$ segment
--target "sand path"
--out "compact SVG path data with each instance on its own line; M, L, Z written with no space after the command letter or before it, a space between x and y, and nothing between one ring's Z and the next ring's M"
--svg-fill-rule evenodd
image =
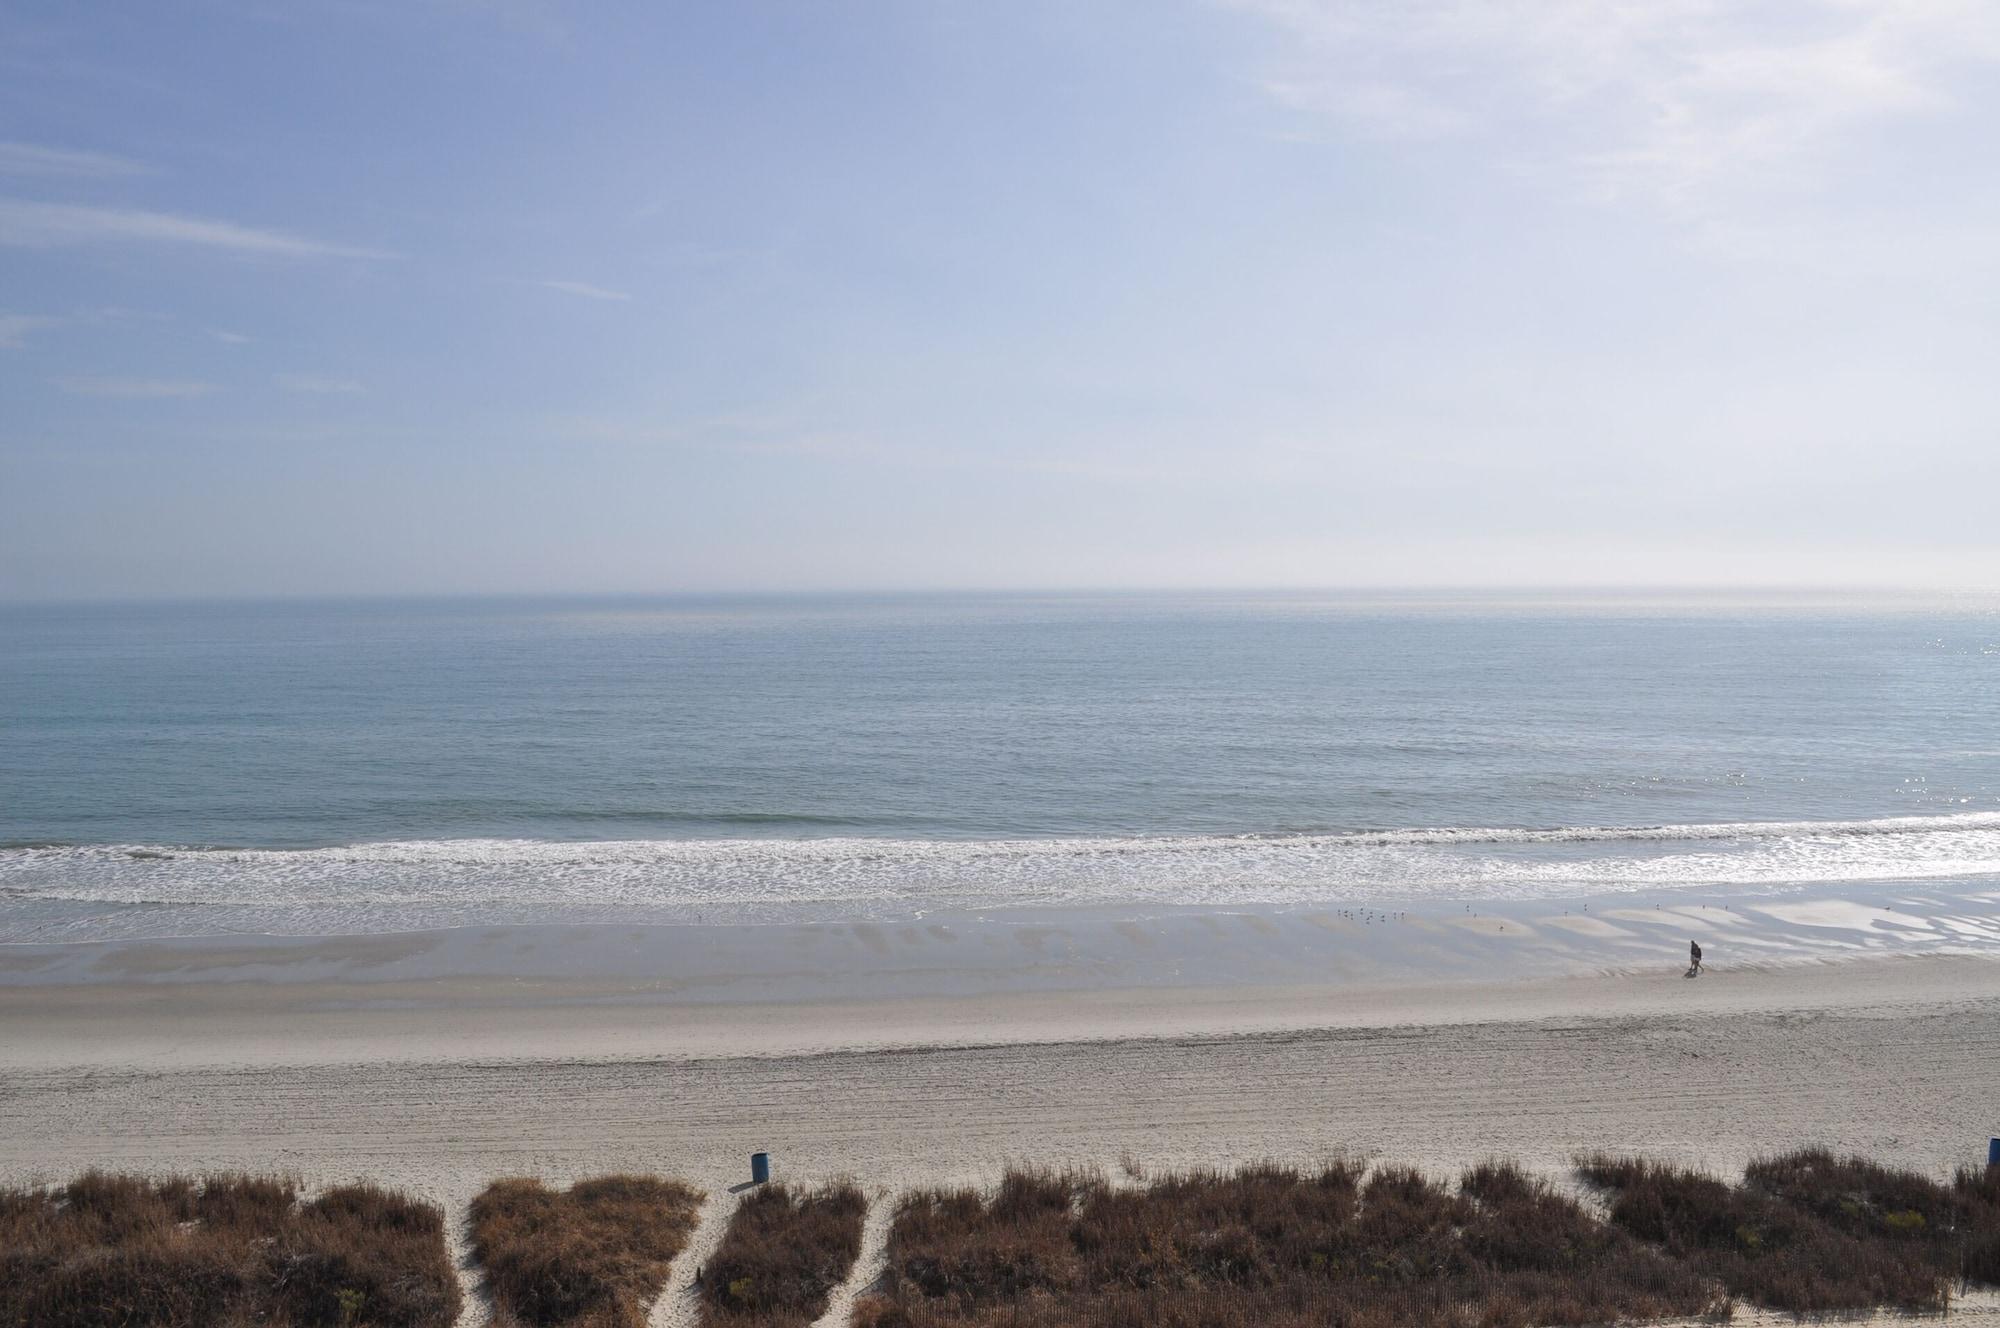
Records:
M712 1186L698 1211L696 1226L683 1250L674 1260L667 1285L651 1308L648 1318L648 1328L695 1328L701 1321L700 1294L694 1277L719 1248L741 1196L738 1191L726 1186Z
M849 1322L856 1301L880 1280L888 1265L887 1239L897 1204L896 1192L884 1188L868 1194L869 1207L864 1220L860 1246L854 1263L846 1279L829 1294L827 1306L813 1328L841 1328Z

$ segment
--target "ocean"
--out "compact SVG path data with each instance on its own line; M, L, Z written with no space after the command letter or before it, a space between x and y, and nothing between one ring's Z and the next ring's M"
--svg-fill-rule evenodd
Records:
M1990 597L1215 594L745 597L0 607L0 941L389 931L495 922L748 922L910 917L941 909L1192 904L1306 906L1715 891L1776 895L1819 887L2000 882L2000 600Z

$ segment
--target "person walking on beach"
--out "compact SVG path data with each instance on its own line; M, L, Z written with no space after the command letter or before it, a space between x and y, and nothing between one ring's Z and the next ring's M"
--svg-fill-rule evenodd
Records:
M1691 940L1690 945L1690 965L1686 976L1692 977L1700 974L1702 962L1702 951L1698 943Z

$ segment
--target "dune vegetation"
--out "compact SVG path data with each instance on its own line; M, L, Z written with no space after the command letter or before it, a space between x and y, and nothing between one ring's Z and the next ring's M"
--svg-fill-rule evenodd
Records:
M846 1277L859 1252L867 1200L852 1183L837 1183L803 1191L780 1184L759 1187L736 1208L718 1249L701 1270L700 1285L703 1323L748 1328L805 1328L825 1311L830 1293Z
M1338 1163L1307 1174L1275 1166L1173 1177L1135 1188L1113 1188L1097 1177L1016 1171L989 1197L970 1191L928 1191L906 1197L891 1230L885 1291L867 1302L856 1322L880 1328L989 1324L1228 1326L1245 1325L1583 1324L1717 1312L1725 1301L1705 1279L1589 1216L1574 1200L1506 1165L1481 1166L1449 1188L1408 1169L1386 1169L1365 1179L1358 1165Z
M579 1182L566 1191L553 1191L536 1179L514 1178L493 1182L473 1200L470 1211L471 1242L493 1304L495 1328L644 1328L648 1308L666 1286L672 1262L694 1229L701 1194L679 1182L646 1176L612 1175Z
M1495 1161L1448 1178L1339 1160L1305 1171L1272 1164L1149 1178L1132 1162L1119 1183L1099 1173L1010 1169L995 1188L916 1189L895 1202L882 1274L855 1307L856 1328L1545 1328L1728 1316L1738 1301L1802 1315L1942 1311L1967 1284L2000 1285L2000 1168L1962 1169L1949 1182L1816 1148L1755 1160L1737 1182L1656 1161L1603 1154L1578 1159L1574 1188ZM369 1185L340 1186L304 1200L293 1181L252 1176L146 1179L91 1172L62 1187L0 1189L0 1328L448 1328L461 1303L441 1210ZM694 1231L701 1194L676 1180L623 1175L586 1180L560 1192L532 1179L497 1180L471 1202L466 1224L498 1328L641 1328ZM844 1181L812 1188L768 1184L742 1200L694 1280L705 1328L805 1328L819 1319L858 1258L867 1199Z
M648 1176L602 1176L553 1191L538 1180L497 1180L472 1200L472 1249L493 1300L495 1328L644 1328L648 1308L664 1289L674 1258L688 1243L702 1195L677 1181Z
M235 1328L251 1324L282 1328L447 1328L457 1317L461 1296L448 1252L442 1210L370 1185L341 1186L301 1204L296 1186L286 1179L232 1175L154 1180L92 1172L61 1188L0 1190L0 1324L16 1328Z
M1953 1185L1816 1148L1752 1162L1740 1185L1729 1185L1706 1174L1635 1159L1594 1156L1580 1160L1581 1174L1610 1194L1612 1221L1755 1304L1796 1313L1857 1311L1881 1306L1908 1311L1942 1311L1956 1283L1995 1280L1995 1251L2000 1248L2000 1206L1994 1205L1995 1177L1962 1171Z
M1117 1189L1098 1176L1015 1171L992 1193L934 1189L905 1196L889 1236L889 1272L855 1320L865 1328L1079 1328L1436 1325L1446 1328L1515 1328L1727 1316L1736 1300L1806 1315L1877 1309L1943 1310L1957 1286L2000 1281L2000 1170L1962 1170L1951 1184L1814 1149L1756 1161L1739 1184L1648 1161L1597 1156L1579 1160L1579 1178L1605 1195L1612 1219L1606 1223L1572 1196L1507 1164L1480 1165L1447 1184L1410 1170L1337 1163L1306 1174L1275 1166L1188 1175Z

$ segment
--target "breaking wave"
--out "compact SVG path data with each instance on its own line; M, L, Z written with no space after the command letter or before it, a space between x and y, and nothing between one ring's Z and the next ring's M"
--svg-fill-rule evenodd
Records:
M174 930L375 931L522 921L733 921L830 919L954 910L1128 903L1309 905L1363 900L1524 899L1710 889L1767 894L1827 884L2000 877L2000 812L1864 820L1545 828L1443 828L1284 835L968 840L862 838L631 840L426 839L293 849L252 849L161 845L22 845L0 848L0 939L19 939L60 915L64 934L77 934L79 916L99 917L107 932L130 933L143 913Z

